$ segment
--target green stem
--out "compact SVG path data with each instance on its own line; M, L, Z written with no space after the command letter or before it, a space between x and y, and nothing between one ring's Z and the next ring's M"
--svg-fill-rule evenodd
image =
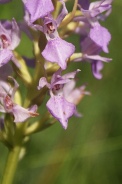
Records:
M13 182L14 177L18 162L19 158L20 150L21 150L21 146L18 145L14 147L15 148L10 149L8 156L8 157L5 168L3 175L2 182L1 184L12 184Z

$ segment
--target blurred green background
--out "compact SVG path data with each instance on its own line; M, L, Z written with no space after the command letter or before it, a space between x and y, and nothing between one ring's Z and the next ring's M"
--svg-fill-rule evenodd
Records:
M92 95L90 96L86 96L78 107L78 110L83 113L83 118L79 119L74 117L69 122L68 130L64 131L58 122L50 128L43 131L43 132L32 135L27 145L27 150L25 156L19 164L16 174L14 184L43 184L41 183L50 184L104 184L122 184L122 70L122 4L122 0L113 0L113 9L112 13L102 25L108 28L112 35L112 39L109 47L110 53L105 56L113 58L112 62L104 65L103 74L103 79L99 81L94 78L91 73L89 64L80 65L81 63L72 66L76 68L81 68L81 72L79 75L79 84L86 82L88 82L87 90L91 91ZM13 2L5 5L0 5L0 18L2 19L15 17L19 21L21 18L23 13L21 5L21 1L13 0ZM7 154L7 149L0 143L0 176L1 178ZM25 38L28 44L23 44L23 41L17 50L21 53L26 52L28 56L31 56L31 51L32 47L29 43L29 39ZM79 37L73 37L72 42L76 44L75 40Z

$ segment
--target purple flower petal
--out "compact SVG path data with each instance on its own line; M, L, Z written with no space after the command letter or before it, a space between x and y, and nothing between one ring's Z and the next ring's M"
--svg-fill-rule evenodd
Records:
M5 91L8 91L11 96L9 89L10 90L10 85L6 82L6 80L3 80L3 79L0 80L0 93L1 93L1 88L3 88ZM2 96L2 102L4 97L6 96L6 92L4 92L4 94L0 94L0 96ZM3 68L2 66L1 68ZM5 65L4 65L5 66ZM3 95L3 96L2 95Z
M81 71L82 70L78 69L76 71L68 73L62 76L62 79L74 79L77 73Z
M51 81L51 87L52 89L55 85L60 84L65 84L71 81L71 79L74 79L76 75L80 70L78 68L76 71L65 74L61 76L61 69L57 70L53 75Z
M61 76L61 73L62 71L60 67L53 75L51 80L51 84L55 83L57 81L58 77L56 76Z
M34 117L38 115L36 112L37 110L37 105L32 106L31 108L27 109L24 108L19 105L15 104L13 100L14 98L15 93L18 87L19 86L17 82L13 77L8 77L13 80L14 84L14 86L12 89L9 85L9 90L7 87L7 90L2 87L4 86L0 85L0 112L8 113L13 114L15 119L14 118L14 122L23 122L30 117Z
M85 54L90 55L94 55L99 54L102 50L102 48L95 43L92 39L87 36L82 42L81 40L81 45L82 53Z
M102 78L102 74L100 72L103 68L104 64L103 66L103 62L99 61L94 61L94 63L93 61L91 65L92 67L92 72L95 78L100 79Z
M15 20L15 19L12 20L12 24L11 37L11 42L10 49L13 50L19 45L20 41L20 31L18 26Z
M4 65L10 61L12 59L13 55L12 51L11 51L7 49L2 49L4 50L0 50L0 67Z
M4 99L6 95L7 94L5 90L6 90L6 86L4 89L4 86L0 85L0 102L2 105L3 101L3 97ZM9 88L7 86L7 90L8 89L10 89L10 85Z
M66 100L72 103L72 100L71 102L72 98L70 98L71 90L72 92L75 87L76 83L76 81L75 80L71 80L71 81L64 85L63 90L64 95L65 99L68 99Z
M49 111L52 115L53 116L59 121L60 121L60 122L64 129L67 129L68 124L68 120L74 113L76 108L74 104L70 103L67 101L61 96L54 96L50 98L46 105Z
M20 34L19 28L15 20L13 18L12 22L8 21L1 21L0 24L0 66L4 65L5 64L11 60L18 66L18 64L16 62L13 54L12 51L13 49L14 51L15 47L17 47L20 41L20 37L19 32Z
M108 46L110 39L111 41L111 36L107 29L103 27L99 24L96 24L90 31L90 37L97 45L101 47L104 52L108 53Z
M109 62L113 59L104 57L97 55L88 55L86 54L85 53L84 58L92 60L94 60L99 61L97 60L105 62Z
M50 90L50 84L48 83L46 78L45 77L41 77L43 78L40 78L39 82L39 86L37 87L38 89L39 90L45 86L47 86Z
M0 21L0 48L3 49L7 48L10 44L11 46L11 35L10 37L11 32L8 28L8 31L1 23Z
M64 96L67 101L76 105L78 104L83 97L84 95L88 95L91 94L87 91L85 91L86 85L83 85L79 87L75 88L76 82L75 80L71 80L69 83L65 84L63 88L63 92Z
M27 25L29 21L30 20L25 18L25 17L23 18L27 20L26 21L22 21L18 23L20 30L26 34L29 38L31 40L33 40L33 37L30 30L28 25Z
M75 47L74 45L63 40L59 37L55 37L57 38L51 39L49 40L45 48L42 53L43 57L47 60L51 62L53 62L58 63L58 64L63 70L66 69L67 64L66 61L74 52L75 51Z
M111 5L110 5L112 2L112 0L100 0L102 1L92 2L89 7L89 8L91 16L94 17L110 9L111 7Z
M101 14L106 11L110 11L111 7L111 4L113 0L104 0L93 2L89 4L89 3L87 0L85 5L84 0L83 1L82 3L81 1L83 0L79 0L80 2L81 8L82 14L83 12L84 18L85 16L87 20L88 18L89 20L94 22L95 19L93 18L98 17L96 18L100 19Z
M77 108L75 112L74 111L74 116L75 116L79 118L81 118L83 115L77 111Z
M30 20L32 23L38 19L43 17L46 16L46 15L54 10L54 8L51 0L23 0L24 4L25 4L25 8L26 8L30 15Z
M61 13L59 14L56 20L57 24L58 27L62 21L68 13L67 9L65 5L65 2L62 0L58 0L62 3L63 7Z
M1 39L0 43L1 42L0 44L2 49L6 49L7 48L11 50L14 50L18 45L20 41L20 31L18 26L14 18L12 21L13 22L7 21L1 21L0 26L0 41Z

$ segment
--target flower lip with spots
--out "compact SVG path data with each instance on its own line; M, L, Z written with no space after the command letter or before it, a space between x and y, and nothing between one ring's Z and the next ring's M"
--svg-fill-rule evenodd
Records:
M18 63L16 58L14 57L13 50L19 45L20 41L20 31L18 26L15 20L16 19L12 19L11 23L10 21L1 21L0 24L0 67L4 65L10 61L11 59L17 67L20 67L19 63Z
M48 83L45 77L43 77L39 80L39 84L38 88L39 90L45 86L47 86L48 89L49 87L50 94L50 98L47 103L46 106L48 110L54 118L55 118L60 122L64 129L66 129L68 125L68 120L76 111L76 106L75 104L70 102L66 100L64 95L63 90L64 85L71 81L71 80L75 78L76 74L80 71L79 69L73 72L62 75L61 74L62 70L60 69L52 75L51 83Z
M26 109L15 103L14 102L14 96L16 91L19 86L16 80L15 79L11 77L12 81L13 79L14 85L13 90L11 87L7 93L1 85L0 88L0 112L8 113L13 114L14 117L14 121L15 123L22 122L26 121L28 118L37 116L39 114L35 111L37 111L37 105L33 105L33 106L27 109ZM11 94L8 93L11 91Z

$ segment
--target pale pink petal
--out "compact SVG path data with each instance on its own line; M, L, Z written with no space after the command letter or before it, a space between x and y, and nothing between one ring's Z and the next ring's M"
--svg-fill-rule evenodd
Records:
M26 109L16 104L14 104L12 111L13 114L15 119L14 120L15 123L23 122L27 120L28 118L37 116L39 114L36 113L37 107L36 105L33 107L29 109Z
M12 26L11 39L11 44L10 49L13 50L19 45L20 41L20 31L16 21L15 20L14 18L12 21Z
M46 87L50 88L50 84L48 83L46 78L45 77L41 77L43 78L40 78L39 82L39 86L37 87L38 89L39 90L45 86L48 86Z
M12 59L13 55L12 51L7 49L2 49L4 50L0 50L0 67L4 65L10 61Z

